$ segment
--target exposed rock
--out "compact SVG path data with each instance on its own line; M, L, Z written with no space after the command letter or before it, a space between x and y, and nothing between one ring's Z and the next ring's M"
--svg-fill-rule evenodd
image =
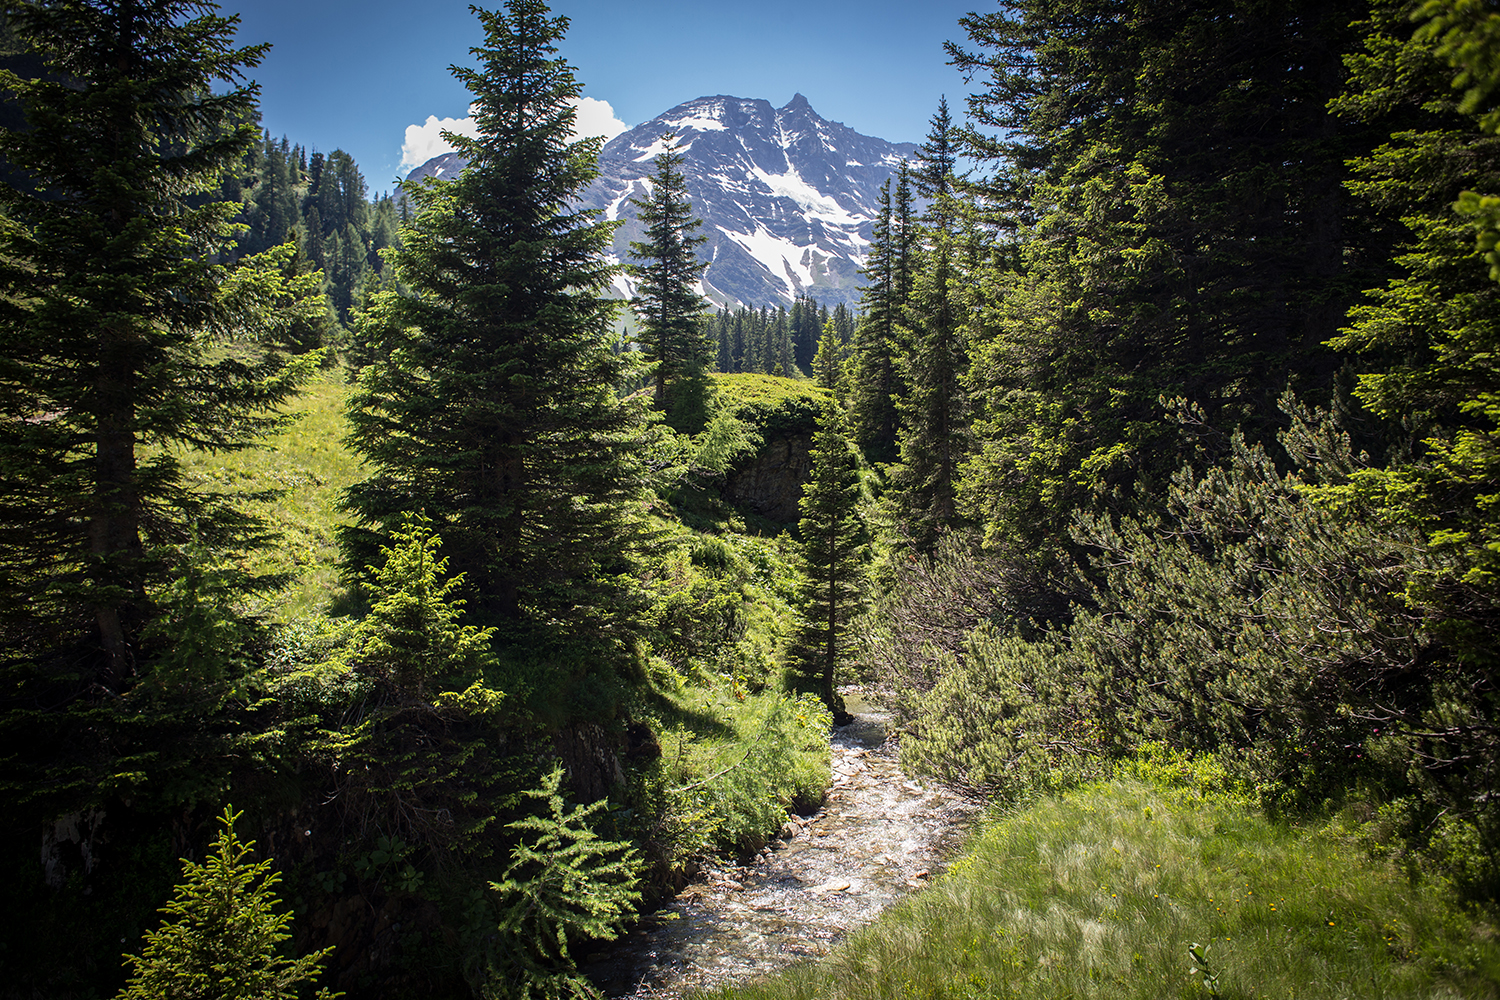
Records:
M566 772L566 784L573 798L581 802L591 802L608 797L609 793L624 780L624 773L614 745L603 728L597 724L579 723L559 731L555 740L555 751Z
M96 809L86 813L75 813L60 817L49 827L43 830L41 858L46 884L55 889L61 889L71 873L92 874L96 858L96 846L105 815L104 811Z
M769 438L751 462L727 475L722 494L726 501L778 522L793 522L799 517L798 502L802 495L802 486L810 476L812 438L805 435L789 435Z

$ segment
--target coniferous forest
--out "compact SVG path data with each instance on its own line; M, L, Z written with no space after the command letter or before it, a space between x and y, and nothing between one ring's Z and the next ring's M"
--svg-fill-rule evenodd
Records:
M556 50L570 24L538 0L475 11L485 38L453 70L471 94L477 135L452 137L468 168L373 200L353 158L274 138L262 128L253 76L268 47L237 41L234 14L195 0L5 0L0 60L0 890L11 930L0 943L3 997L587 997L582 960L682 888L707 858L751 858L830 791L829 727L849 722L848 684L875 694L893 712L902 768L986 802L990 818L947 874L819 965L749 990L780 996L1497 996L1500 978L1500 171L1500 15L1488 1L1002 0L958 21L946 55L970 83L962 100L935 95L929 134L881 192L857 311L799 295L777 308L714 309L697 294L702 237L673 143L658 155L628 262L608 256L615 224L577 207L603 143L572 136L581 83ZM1267 908L1237 873L1251 856Z

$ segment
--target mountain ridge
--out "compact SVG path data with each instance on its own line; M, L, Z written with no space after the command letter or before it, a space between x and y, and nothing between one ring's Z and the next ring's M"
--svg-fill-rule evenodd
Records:
M798 295L811 295L824 304L857 303L863 282L859 271L871 237L881 183L893 176L901 160L915 156L918 146L864 135L819 116L805 96L797 92L785 106L776 109L766 100L717 95L689 100L613 138L600 151L600 175L581 195L578 203L620 223L612 249L617 261L629 260L629 242L643 238L631 199L646 197L655 155L666 148L664 136L675 136L689 197L707 239L698 252L708 266L700 289L716 305L758 307L790 304ZM417 167L407 179L455 177L465 163L456 153L447 153ZM623 275L615 286L627 298L634 289Z

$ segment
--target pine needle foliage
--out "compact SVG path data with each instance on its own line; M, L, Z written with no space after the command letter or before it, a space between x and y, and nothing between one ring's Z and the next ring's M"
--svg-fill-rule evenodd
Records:
M544 776L540 786L524 793L542 806L542 811L507 824L521 835L501 882L489 884L500 897L500 943L492 960L483 993L486 998L596 996L590 984L578 973L569 946L584 940L612 940L620 934L623 921L639 898L639 858L627 842L605 840L590 826L592 818L607 806L607 799L567 808L559 788L564 772L559 766Z
M961 243L962 204L955 193L959 179L955 175L957 133L944 99L933 119L914 178L919 193L932 200L921 225L918 269L909 295L903 301L902 320L909 346L899 366L906 392L897 405L902 423L898 462L891 468L892 507L913 547L926 555L934 551L939 534L955 519L958 470L966 452L968 433L967 397L962 378L968 366L964 309L958 291L965 280Z
M670 135L663 137L669 148L657 156L649 195L644 201L632 199L647 239L629 244L634 263L626 266L627 272L641 283L632 304L640 319L637 341L651 369L654 407L667 413L670 422L678 431L697 433L707 420L709 383L705 375L711 358L711 345L707 337L706 306L696 286L707 264L697 258L696 250L708 237L695 233L702 221L693 217L681 167L683 158Z
M837 667L848 652L847 625L861 603L866 534L858 509L860 494L858 460L850 444L843 406L832 392L825 398L814 439L811 474L800 499L803 577L799 595L803 621L795 645L795 664L791 680L793 688L817 693L840 725L850 719L834 686Z
M614 392L632 362L609 349L618 304L604 294L617 271L606 256L614 226L575 206L575 198L596 175L599 139L571 140L580 86L569 64L554 54L568 22L535 0L513 0L502 13L476 9L486 40L472 51L479 65L452 69L473 94L477 137L450 136L470 166L454 181L413 186L406 191L419 210L403 232L396 272L410 293L380 295L366 330L376 344L350 405L351 442L375 472L348 492L348 505L361 522L342 536L349 566L363 567L407 511L431 517L475 616L522 647L574 639L619 644L631 621L630 552L643 531L633 511L643 485L637 410Z
M863 274L868 283L861 294L862 314L852 336L852 377L848 392L854 436L865 455L875 462L886 462L897 457L900 420L896 401L906 394L898 361L905 335L900 322L911 290L912 246L915 235L912 214L909 168L904 160L900 166L894 204L889 180L883 184Z
M0 69L0 88L25 112L26 128L0 131L0 215L0 552L0 625L8 646L48 649L78 643L102 652L98 682L121 691L143 658L142 633L154 615L150 588L173 575L170 547L195 535L218 547L249 547L260 535L253 520L211 494L187 487L172 451L158 445L226 451L245 447L280 421L275 409L316 366L315 355L289 363L260 342L270 331L266 296L288 287L269 262L236 289L219 257L232 245L231 217L240 205L212 199L220 179L256 141L256 86L243 76L264 57L266 46L235 46L236 18L219 16L215 4L182 0L68 0L56 3L6 2L6 23L40 64L34 76ZM316 281L291 281L293 303L315 291Z
M434 680L461 688L481 675L485 665L494 659L488 646L496 631L459 623L465 601L451 595L463 583L461 576L446 577L448 560L438 555L441 542L426 518L415 517L406 528L394 533L395 546L383 549L385 564L372 569L379 598L358 628L363 641L356 656L361 669L390 681L399 688L424 698L428 683Z
M159 911L167 917L160 927L146 934L143 954L124 956L133 973L116 1000L277 1000L299 996L299 986L317 979L319 964L334 950L329 947L292 960L278 954L290 937L291 912L277 912L282 903L272 891L281 878L268 861L250 861L255 842L242 842L233 829L241 814L226 806L212 852L202 864L185 859L182 882L171 901ZM315 995L322 1000L343 995L322 987Z

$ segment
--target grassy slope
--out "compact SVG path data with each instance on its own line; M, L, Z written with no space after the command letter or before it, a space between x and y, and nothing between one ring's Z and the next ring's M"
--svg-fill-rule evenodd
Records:
M281 535L277 543L253 555L248 568L258 573L290 573L296 578L289 588L269 600L268 610L276 620L288 621L328 604L339 595L335 530L343 519L335 507L342 491L360 478L359 459L341 442L347 430L342 409L349 389L340 372L329 372L307 387L289 409L296 416L290 425L255 448L224 454L188 452L180 456L189 481L234 493L271 488L281 492L276 500L245 504Z
M1493 926L1455 908L1439 886L1419 886L1345 839L1269 822L1241 803L1222 797L1203 797L1127 778L1046 801L992 822L974 838L966 854L932 888L894 908L820 965L799 967L771 982L723 994L743 998L1157 998L1214 996L1188 947L1200 942L1222 998L1321 998L1494 997L1500 994L1500 949Z

